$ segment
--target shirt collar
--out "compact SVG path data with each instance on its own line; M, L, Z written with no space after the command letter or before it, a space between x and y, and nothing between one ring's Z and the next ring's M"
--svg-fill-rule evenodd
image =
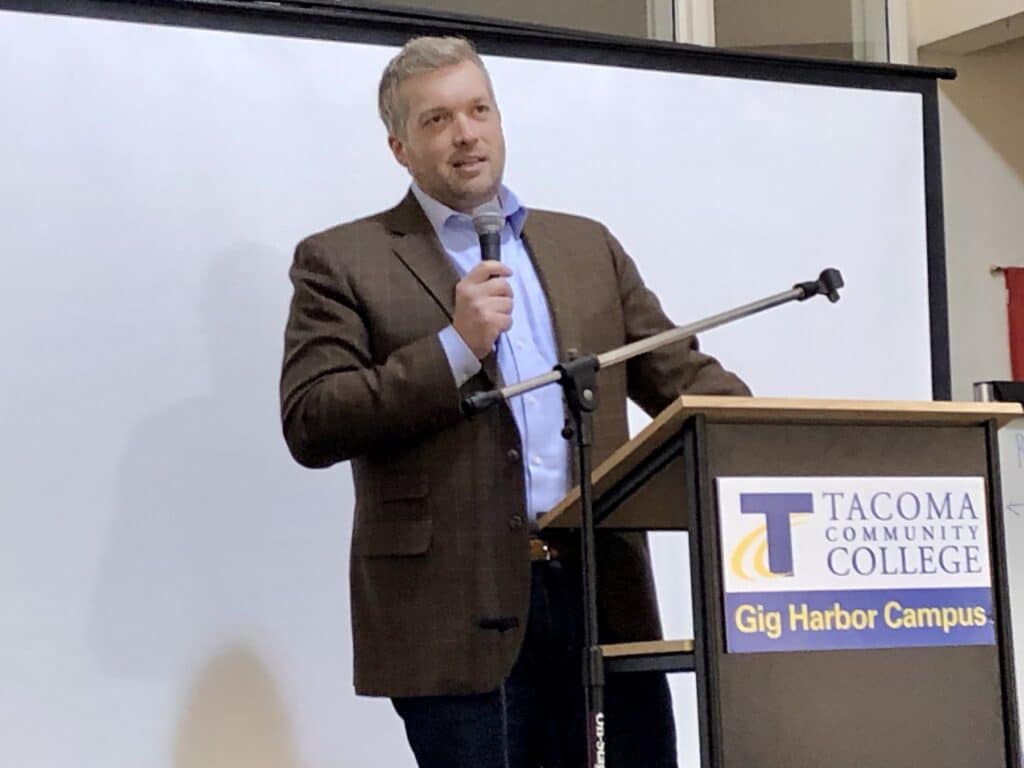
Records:
M471 225L472 220L470 216L455 210L428 195L414 181L411 185L411 191L416 198L439 238L443 241L442 234L446 225L457 222L463 221ZM512 191L502 184L499 190L497 197L503 211L515 237L520 238L525 221L527 210Z

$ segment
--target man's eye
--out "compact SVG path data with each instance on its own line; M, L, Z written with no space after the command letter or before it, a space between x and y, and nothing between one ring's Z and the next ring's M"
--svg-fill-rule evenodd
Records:
M475 106L475 111L479 114L486 113L490 111L489 105L483 104L479 104Z

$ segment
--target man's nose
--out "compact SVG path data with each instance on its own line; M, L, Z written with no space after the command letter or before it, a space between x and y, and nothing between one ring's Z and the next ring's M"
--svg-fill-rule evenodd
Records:
M479 137L477 127L467 114L461 113L457 113L454 119L454 124L453 141L460 146L471 144L475 142Z

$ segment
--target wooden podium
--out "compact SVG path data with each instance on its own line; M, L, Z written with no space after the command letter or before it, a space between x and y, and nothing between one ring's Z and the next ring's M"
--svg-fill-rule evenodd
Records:
M938 768L1016 768L1021 765L1012 659L996 430L1022 413L1018 404L976 403L800 400L683 396L594 472L594 514L598 529L689 531L695 639L601 646L608 673L654 670L694 672L696 679L702 768ZM992 640L976 643L884 646L738 652L728 647L720 522L718 480L736 478L967 479L982 478L992 603L982 617ZM539 521L541 529L577 528L581 522L578 487Z

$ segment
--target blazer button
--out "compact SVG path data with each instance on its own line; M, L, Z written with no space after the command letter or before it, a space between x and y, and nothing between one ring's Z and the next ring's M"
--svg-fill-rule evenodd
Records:
M523 527L525 523L525 520L522 514L513 514L509 519L508 524L511 530L517 530Z
M521 457L518 450L514 448L507 450L506 457L509 463L514 463L519 462Z

